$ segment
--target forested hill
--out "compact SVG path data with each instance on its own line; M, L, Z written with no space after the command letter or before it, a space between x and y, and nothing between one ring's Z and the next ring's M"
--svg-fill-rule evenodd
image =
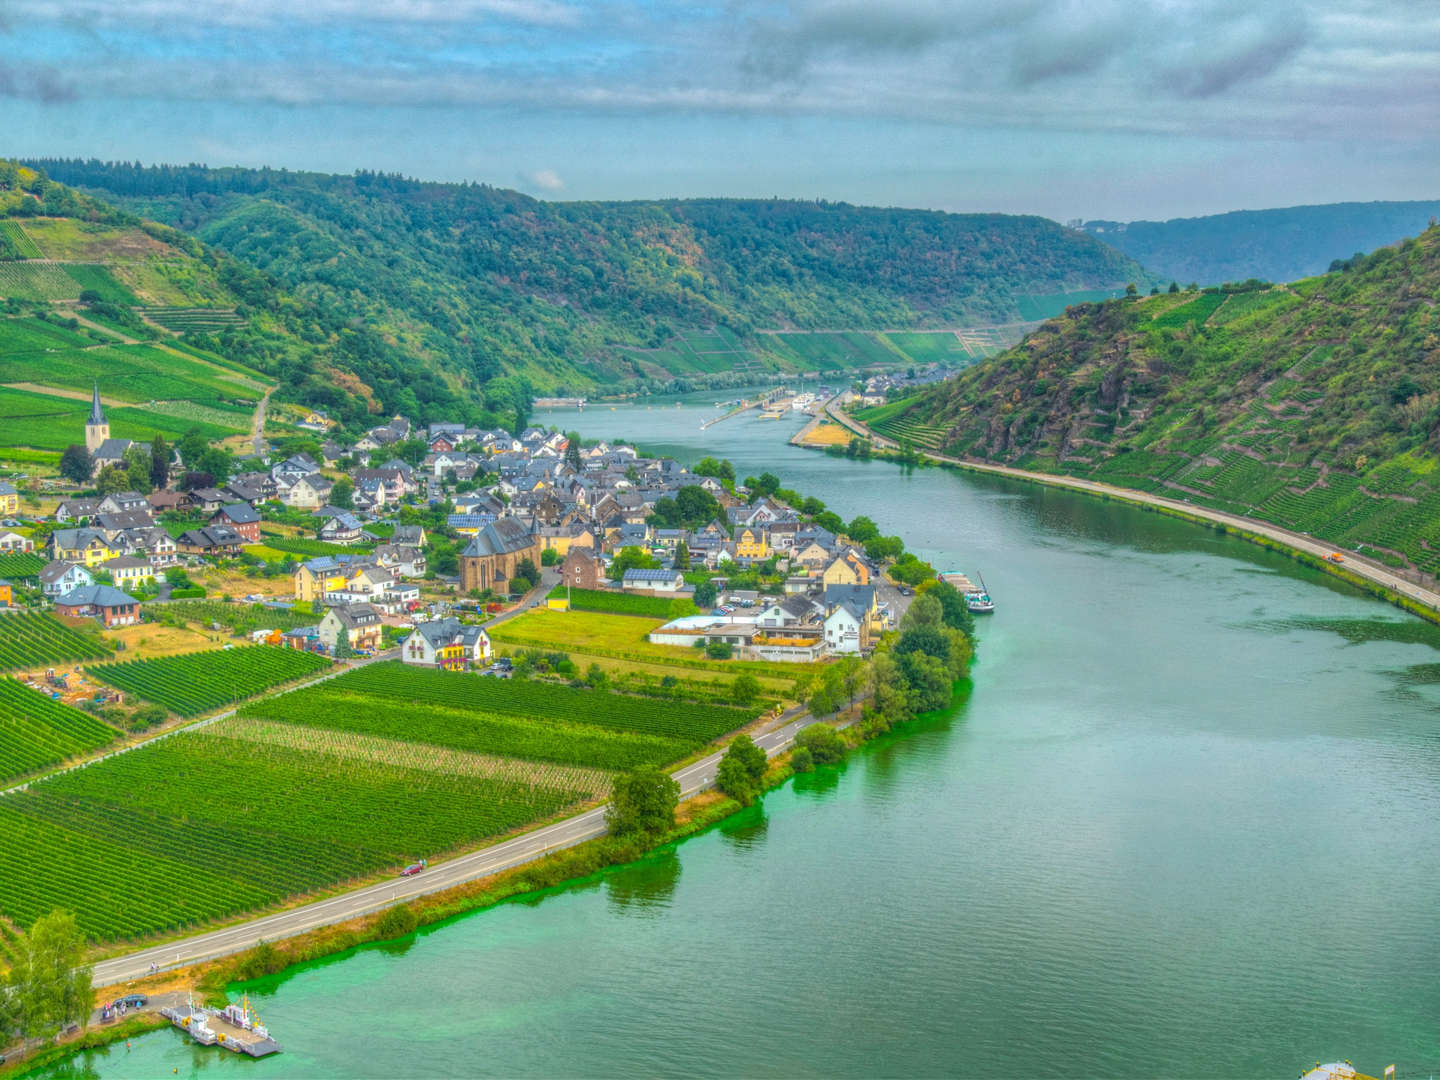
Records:
M535 390L586 390L667 376L667 348L685 332L718 331L758 355L760 364L784 370L786 357L754 331L789 327L843 330L973 326L1033 319L1035 297L1152 283L1141 267L1094 238L1042 218L865 208L833 203L721 199L651 202L547 202L484 185L428 183L369 173L339 176L260 169L216 169L49 160L34 162L52 176L145 216L178 227L257 267L326 313L364 321L425 365L482 386L500 375L523 376Z
M1163 221L1087 221L1083 230L1126 253L1165 279L1205 286L1256 279L1285 282L1325 272L1335 259L1345 259L1418 234L1440 214L1440 201L1412 201L1327 204L1231 213Z
M1440 226L1418 237L1351 261L1347 268L1291 284L1244 291L1165 294L1138 300L1078 305L996 359L969 369L879 421L881 430L956 454L1088 477L1257 517L1352 548L1362 544L1391 564L1435 575L1440 561Z

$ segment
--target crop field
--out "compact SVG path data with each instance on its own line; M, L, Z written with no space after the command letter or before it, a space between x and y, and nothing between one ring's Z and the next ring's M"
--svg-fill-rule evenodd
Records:
M731 332L721 328L712 332L691 332L678 335L657 349L639 350L625 350L639 360L656 365L674 374L718 373L755 364L755 357L740 344Z
M0 386L0 445L58 451L83 438L83 431L90 407L88 399L58 397ZM107 408L106 413L113 437L149 441L157 432L169 439L177 439L192 429L198 429L206 438L218 441L245 428L238 423L232 428L223 428L200 421L167 416L137 407Z
M162 706L182 716L191 716L248 698L267 689L330 667L329 659L297 650L266 646L252 647L215 650L144 660L125 661L87 667L87 673L111 685Z
M257 396L251 387L227 376L209 366L148 345L117 345L86 349L59 349L41 354L14 354L0 357L0 382L10 383L25 382L88 392L98 382L102 395L123 401L144 402L154 400L185 399L206 402L220 398L254 400Z
M78 299L83 286L60 265L45 263L7 262L0 264L0 297L29 301L49 301Z
M42 783L0 801L0 913L23 925L59 906L74 911L81 929L93 940L131 940L179 930L397 869L418 856L431 858L547 817L584 798L586 793L561 786L568 773L548 765L485 776L478 763L399 746L352 745L337 754L331 732L268 732L245 720L231 720L173 737Z
M663 764L681 758L702 743L692 738L679 738L611 729L595 724L551 718L543 714L515 714L486 708L484 703L458 699L445 703L407 701L403 709L397 708L397 697L362 689L344 690L326 684L253 702L242 710L242 716L291 725L425 744L465 752L605 770L623 770L644 764ZM465 682L479 681L479 677L445 673L449 679Z
M1149 325L1151 329L1178 329L1193 321L1198 326L1203 326L1206 322L1227 300L1226 294L1216 292L1203 294L1195 299L1172 309L1154 318Z
M362 667L333 681L337 689L362 692L410 702L476 708L503 714L552 719L574 724L589 724L621 731L706 742L750 722L759 711L665 700L574 688L541 681L456 677L453 673L410 667L396 661Z
M578 611L590 611L652 618L667 619L672 599L614 591L571 588L568 592L571 609ZM547 599L561 599L567 596L567 587L562 584L557 586L547 594Z
M792 684L799 678L812 672L819 665L707 660L699 650L650 643L646 636L664 620L595 612L555 612L543 608L528 612L487 630L492 641L500 644L571 652L647 664L657 664L692 670L738 674L743 671Z
M84 660L97 659L110 655L110 649L101 639L73 629L49 613L17 613L0 616L0 670L58 666Z
M78 709L54 700L12 678L0 678L0 780L8 781L96 749L114 741L118 734L101 721Z
M1016 297L1016 303L1022 319L1026 321L1039 321L1059 315L1068 307L1077 303L1098 302L1123 296L1124 288L1116 289L1093 289L1051 294L1025 294Z
M66 273L76 281L82 291L92 291L98 294L102 300L113 303L129 305L137 302L137 297L127 288L115 279L106 268L97 265L71 264L64 267Z
M268 533L262 533L263 545L277 552L309 558L329 555L352 554L362 553L369 550L369 544L344 545L313 539L294 537L284 537Z
M882 335L888 342L916 362L922 364L937 363L956 366L967 365L975 358L953 331L935 332L893 332Z
M865 366L873 364L892 365L902 362L907 358L881 340L881 335L867 332L821 332L808 333L780 333L769 336L806 368L832 371Z
M180 600L150 610L151 617L176 625L191 622L200 623L208 627L217 624L239 634L261 629L279 629L283 631L314 623L317 619L312 614L308 616L255 604L206 600Z
M24 230L18 221L11 219L0 220L0 238L20 259L38 259L44 257L34 241Z
M45 558L33 552L14 552L0 554L0 578L13 579L23 579L37 576L47 563Z
M214 331L245 323L246 319L231 308L148 306L137 309L139 313L150 321L177 333Z

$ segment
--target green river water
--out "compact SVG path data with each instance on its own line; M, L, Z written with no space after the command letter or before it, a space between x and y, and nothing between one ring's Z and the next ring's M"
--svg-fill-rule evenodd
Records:
M920 722L858 752L841 768L797 779L718 828L642 862L540 897L474 913L400 943L367 948L248 987L286 1053L258 1063L190 1045L170 1030L77 1058L51 1075L321 1077L650 1075L1292 1077L1313 1061L1347 1058L1374 1075L1393 1060L1403 1078L1440 1071L1440 631L1263 550L1194 526L1072 494L993 479L836 459L784 445L797 424L741 417L699 432L713 408L609 408L539 417L596 436L624 436L689 460L709 452L732 458L742 476L768 469L849 517L864 512L942 568L982 572L1000 608L983 626L972 691L941 719Z

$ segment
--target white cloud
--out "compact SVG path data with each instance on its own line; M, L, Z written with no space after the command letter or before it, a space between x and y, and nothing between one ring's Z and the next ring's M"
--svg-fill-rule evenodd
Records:
M566 185L562 179L554 169L545 168L530 172L519 174L518 179L522 188L552 193L563 191Z

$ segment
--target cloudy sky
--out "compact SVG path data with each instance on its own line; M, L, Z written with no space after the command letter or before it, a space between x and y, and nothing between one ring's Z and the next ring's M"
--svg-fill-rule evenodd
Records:
M340 172L369 167L432 179L485 181L553 198L632 198L697 195L822 197L864 203L1037 213L1053 217L1159 218L1310 202L1440 197L1440 5L1389 0L1154 0L714 0L0 0L0 156L70 156L277 166Z

